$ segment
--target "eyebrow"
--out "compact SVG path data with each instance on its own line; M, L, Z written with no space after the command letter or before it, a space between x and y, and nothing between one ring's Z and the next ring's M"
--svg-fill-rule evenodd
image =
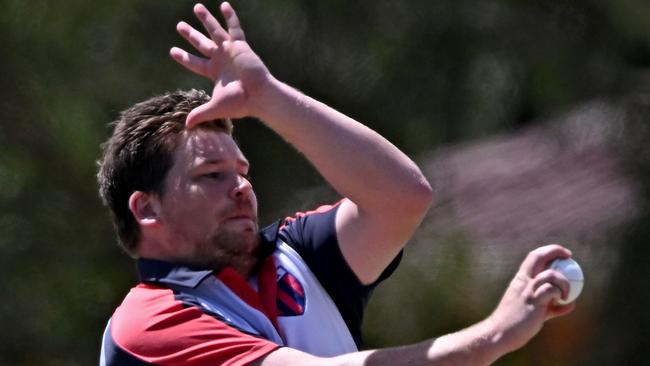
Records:
M205 160L194 166L192 169L196 169L206 165L220 165L227 161L228 160L222 159L212 159L208 160ZM238 157L237 161L237 165L239 166L243 166L247 168L250 168L250 164L248 160L244 159L239 159Z

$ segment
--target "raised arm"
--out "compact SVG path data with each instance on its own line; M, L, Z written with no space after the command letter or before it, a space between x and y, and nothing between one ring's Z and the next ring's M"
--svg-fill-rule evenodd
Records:
M338 210L336 221L337 236L344 257L362 283L368 284L376 280L383 270L405 244L421 221L432 200L431 187L416 165L396 147L368 127L305 95L274 78L260 59L249 47L235 12L228 3L223 3L220 8L226 20L226 31L204 6L197 4L193 10L204 26L209 38L182 21L177 27L178 31L203 57L197 57L175 47L171 51L172 57L188 69L213 80L215 84L211 101L190 113L187 122L190 127L202 122L218 118L257 117L303 153L329 183L346 199Z

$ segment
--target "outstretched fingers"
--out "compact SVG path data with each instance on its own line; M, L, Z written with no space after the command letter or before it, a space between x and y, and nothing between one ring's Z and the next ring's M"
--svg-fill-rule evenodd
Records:
M202 54L207 57L209 57L216 51L217 47L213 40L207 37L202 33L193 28L192 26L182 21L178 23L176 28L178 33L186 40L197 50Z
M169 52L171 57L177 62L189 70L195 73L210 79L212 77L208 71L208 60L191 54L177 47L172 47Z
M220 8L223 15L226 20L226 23L228 27L228 33L230 36L231 40L236 41L236 40L245 41L245 35L235 11L232 7L228 2L223 2Z
M195 14L202 24L208 33L210 37L218 46L225 41L227 41L230 37L228 33L221 25L218 21L210 12L205 6L199 3L195 5L193 10Z

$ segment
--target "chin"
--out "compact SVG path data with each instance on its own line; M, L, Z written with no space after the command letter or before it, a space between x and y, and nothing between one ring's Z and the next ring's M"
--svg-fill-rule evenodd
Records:
M212 239L210 244L216 252L226 256L239 256L243 257L255 255L260 241L259 234L256 225L244 227L234 228L228 230L224 230L215 235Z
M195 243L194 251L188 261L196 265L212 268L239 267L243 264L248 264L256 262L258 257L258 251L260 240L257 230L235 231L228 230L226 231L221 231L213 236L208 240Z

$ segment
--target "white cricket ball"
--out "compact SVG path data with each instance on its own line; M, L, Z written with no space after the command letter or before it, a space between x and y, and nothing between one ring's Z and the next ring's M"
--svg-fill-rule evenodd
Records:
M570 284L569 294L566 300L560 299L556 299L556 304L563 305L569 304L576 300L576 299L580 294L583 288L584 280L584 276L580 266L575 260L568 258L558 258L549 264L549 269L555 270L561 273L569 280Z

